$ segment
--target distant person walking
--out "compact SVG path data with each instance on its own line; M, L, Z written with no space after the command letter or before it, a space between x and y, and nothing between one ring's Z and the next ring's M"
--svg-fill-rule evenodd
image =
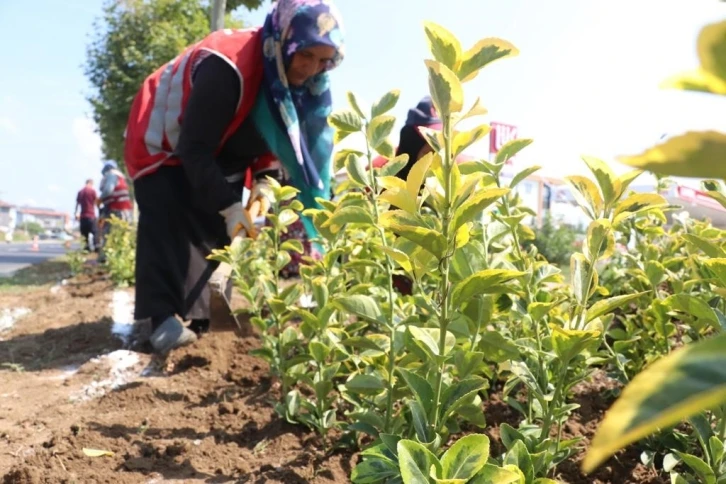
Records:
M112 216L122 220L131 222L133 215L133 204L131 200L128 186L125 175L118 169L117 164L113 161L106 161L103 166L102 175L103 176L100 187L100 200L101 238L99 260L102 264L105 260L103 249L106 239L111 230L111 226L108 221Z
M85 243L85 250L90 251L96 251L98 242L96 227L96 203L98 198L96 190L93 187L93 179L88 179L84 187L78 192L76 202L75 212L75 217L80 223L80 231Z

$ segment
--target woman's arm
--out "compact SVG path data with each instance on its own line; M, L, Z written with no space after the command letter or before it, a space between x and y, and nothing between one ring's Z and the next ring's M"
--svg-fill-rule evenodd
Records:
M217 212L239 201L234 192L230 187L216 161L215 152L220 145L225 132L234 117L241 91L240 81L236 72L222 59L215 55L209 55L199 64L193 78L193 86L188 103L184 112L179 140L175 154L180 158L193 190L195 202L201 205L205 211Z

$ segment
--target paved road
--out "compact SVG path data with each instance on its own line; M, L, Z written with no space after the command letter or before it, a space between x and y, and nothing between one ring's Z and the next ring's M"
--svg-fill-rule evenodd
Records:
M64 247L62 242L50 241L41 241L37 252L31 250L32 243L7 243L0 240L0 277L12 275L13 272L33 264L65 254L67 249Z

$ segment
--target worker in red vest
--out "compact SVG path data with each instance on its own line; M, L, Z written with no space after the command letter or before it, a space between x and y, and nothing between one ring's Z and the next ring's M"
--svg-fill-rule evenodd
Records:
M151 319L152 333L150 341L155 351L163 354L176 347L192 343L209 325L209 277L219 264L205 259L212 249L223 247L238 235L256 236L256 229L247 210L252 206L270 207L264 195L266 174L300 189L298 198L306 208L318 208L315 197L330 198L332 131L326 120L332 109L329 72L343 60L343 36L340 15L330 0L279 0L273 3L262 28L218 30L190 47L146 79L133 102L126 132L125 161L134 185L139 212L136 266L135 319ZM247 207L240 202L246 171L253 170L254 183ZM310 219L301 217L307 236L304 246L312 251L310 240L318 235ZM188 328L180 320L192 320Z
M103 166L99 197L97 200L99 205L99 239L98 243L99 253L98 261L101 263L105 262L105 255L103 251L103 247L106 239L111 229L111 225L107 222L112 216L127 221L131 221L133 213L133 204L130 197L129 188L124 174L118 169L117 164L113 161L106 161Z

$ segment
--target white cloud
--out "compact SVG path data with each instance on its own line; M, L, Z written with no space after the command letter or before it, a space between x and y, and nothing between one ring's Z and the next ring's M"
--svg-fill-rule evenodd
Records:
M101 138L95 130L96 126L94 121L85 117L78 117L73 119L72 126L72 130L73 136L81 153L87 161L99 162L102 156L101 145Z
M17 126L11 118L7 117L0 117L0 131L5 131L11 134L17 134L18 131Z
M62 187L56 184L50 184L47 186L47 190L52 193L59 193L62 191Z

